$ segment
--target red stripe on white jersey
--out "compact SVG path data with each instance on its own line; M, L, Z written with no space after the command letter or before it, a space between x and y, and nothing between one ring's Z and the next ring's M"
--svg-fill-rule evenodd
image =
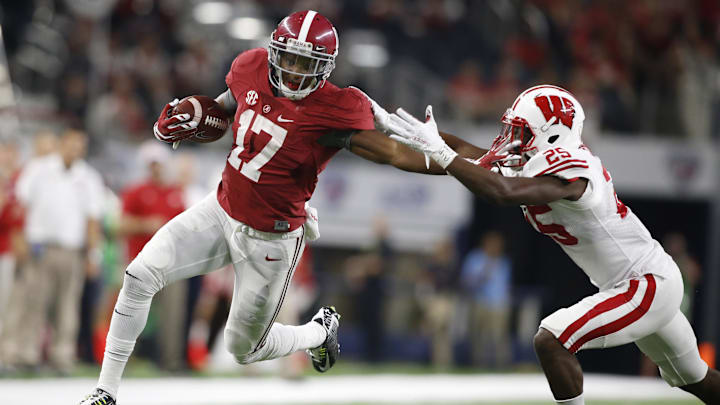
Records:
M553 171L546 173L547 174L556 174L562 171L573 168L589 168L589 166L588 165L578 164L573 164L571 165L559 168Z
M649 310L654 298L656 290L656 283L653 274L647 274L644 276L647 281L647 287L640 305L632 311L624 316L614 321L597 328L587 333L579 339L568 349L571 353L575 353L584 344L591 340L614 333L628 326L642 317Z
M582 164L587 166L588 164L586 160L580 159L568 159L570 160L565 160L558 163L555 163L536 175L534 176L536 177L558 168L565 165L570 164Z

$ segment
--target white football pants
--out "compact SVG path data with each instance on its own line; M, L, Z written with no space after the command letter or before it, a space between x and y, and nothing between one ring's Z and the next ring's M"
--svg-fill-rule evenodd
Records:
M285 233L270 233L257 231L229 217L218 203L214 191L200 202L174 218L157 232L126 270L123 285L113 314L98 386L116 397L123 369L146 322L152 298L163 287L175 281L211 272L232 263L235 274L233 299L224 334L226 347L241 364L281 357L296 351L316 347L324 341L326 333L318 323L310 322L302 326L285 326L274 322L304 248L304 227Z
M587 297L570 307L560 309L542 320L541 327L549 331L572 353L587 349L612 347L634 342L640 349L658 365L663 378L672 386L682 386L698 382L707 374L708 366L700 357L694 332L686 318L679 310L683 289L683 284L679 270L675 269L666 277L651 273L622 281L613 287ZM670 260L667 265L677 267Z

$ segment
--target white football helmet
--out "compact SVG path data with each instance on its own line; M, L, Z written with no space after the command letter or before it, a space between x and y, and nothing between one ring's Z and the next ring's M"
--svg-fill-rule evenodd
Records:
M521 93L503 116L501 133L496 141L502 144L520 140L521 144L513 153L520 155L523 159L507 160L503 166L521 166L534 155L545 150L557 147L562 147L568 149L576 149L582 145L581 135L585 116L583 109L579 102L571 93L564 89L553 85L538 85L530 88Z

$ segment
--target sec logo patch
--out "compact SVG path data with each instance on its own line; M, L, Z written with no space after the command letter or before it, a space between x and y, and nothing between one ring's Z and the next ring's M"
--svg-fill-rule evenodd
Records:
M258 99L258 95L256 91L252 90L251 90L247 92L246 97L246 103L251 106L256 104Z

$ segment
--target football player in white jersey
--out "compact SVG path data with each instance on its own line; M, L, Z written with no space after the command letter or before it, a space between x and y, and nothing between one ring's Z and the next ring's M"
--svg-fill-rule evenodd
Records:
M394 138L429 156L479 197L500 205L520 205L527 221L538 231L552 238L588 276L600 291L567 308L563 308L543 319L534 340L535 350L557 403L572 405L584 404L582 370L574 354L583 349L603 348L634 343L658 365L662 376L670 385L679 387L710 404L720 404L720 373L708 367L699 354L694 332L679 308L683 291L681 275L677 266L631 210L617 198L610 175L599 160L581 141L584 112L578 100L569 92L556 86L542 85L533 87L521 93L502 118L503 129L488 152L476 160L456 159L457 153L447 145L438 132L430 105L426 111L426 122L421 122L401 109L384 120L387 124L383 129ZM375 115L385 113L374 103Z

